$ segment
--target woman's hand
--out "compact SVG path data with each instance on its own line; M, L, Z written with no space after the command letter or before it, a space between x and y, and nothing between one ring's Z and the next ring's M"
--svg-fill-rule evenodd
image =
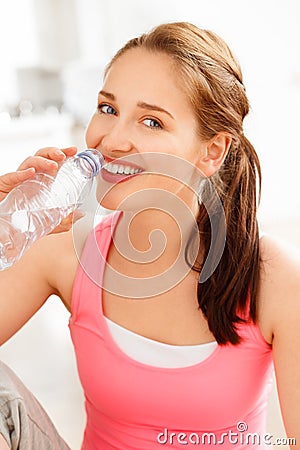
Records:
M25 169L14 172L8 173L4 175L0 176L0 201L2 201L11 190L18 185L27 180L33 177L35 173L35 169L32 167Z
M74 156L77 152L76 147L70 147L62 149L54 147L46 147L37 151L36 154L25 159L19 167L17 171L0 176L0 201L2 201L11 190L25 181L34 177L35 173L42 172L54 176L58 170L59 166L67 157ZM82 212L76 211L68 216L54 229L52 233L67 231L72 228L72 223L83 216Z

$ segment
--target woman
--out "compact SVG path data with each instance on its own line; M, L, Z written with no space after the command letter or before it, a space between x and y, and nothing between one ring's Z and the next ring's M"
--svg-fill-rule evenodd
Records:
M101 172L97 190L97 199L102 206L116 211L104 218L87 239L79 264L71 232L53 234L35 243L14 266L0 274L0 288L7 293L2 305L1 342L5 341L27 321L51 294L57 294L71 313L70 328L77 358L79 373L86 397L87 424L82 449L132 449L177 448L220 443L225 448L270 446L265 437L266 406L274 361L282 413L288 436L300 440L299 346L300 342L299 261L266 235L259 239L256 215L257 183L260 179L259 161L254 149L243 133L243 120L249 109L240 68L226 44L215 34L187 23L174 23L160 26L125 45L116 55L107 68L96 111L89 124L86 134L87 147L99 150L107 163ZM26 169L59 161L54 149L44 149L20 167ZM72 154L67 148L60 156Z

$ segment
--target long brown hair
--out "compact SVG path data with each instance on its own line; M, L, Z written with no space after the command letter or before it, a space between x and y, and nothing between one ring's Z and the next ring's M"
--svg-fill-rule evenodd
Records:
M213 244L217 247L211 250L211 219L205 206L209 201L210 191L212 184L220 199L226 222L226 242L220 261L207 281L198 283L198 298L199 306L207 319L209 328L219 344L231 343L236 344L241 341L237 331L237 325L250 307L247 317L254 322L256 321L256 301L258 288L260 261L258 227L256 214L261 185L261 171L258 157L253 147L243 133L243 120L249 111L249 104L243 83L241 69L228 46L221 38L211 31L200 29L194 25L184 22L161 24L149 32L131 40L115 55L106 70L127 50L138 47L154 52L164 53L172 58L183 80L183 87L186 91L198 120L200 136L205 140L209 140L221 131L231 134L232 142L224 162L218 172L209 178L210 183L206 183L201 194L203 200L197 220L202 246L201 258L192 266L196 270L201 271L209 252L218 253L218 243ZM216 211L213 227L218 227L221 222Z

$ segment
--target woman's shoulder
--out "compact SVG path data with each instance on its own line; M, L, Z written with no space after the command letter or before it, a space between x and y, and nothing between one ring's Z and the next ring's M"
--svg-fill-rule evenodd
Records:
M265 233L260 239L261 268L260 273L260 283L258 297L258 317L262 332L269 342L272 338L278 326L288 326L291 316L297 317L300 321L300 250L279 238Z
M296 281L300 282L300 249L277 237L269 234L264 234L260 239L261 270L261 281L266 283L271 281L275 283L285 285Z

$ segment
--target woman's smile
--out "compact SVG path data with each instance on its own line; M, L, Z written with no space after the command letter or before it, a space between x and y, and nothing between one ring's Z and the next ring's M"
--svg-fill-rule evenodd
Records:
M116 183L128 180L142 172L144 170L132 168L129 166L124 166L119 164L115 164L109 163L103 167L101 173L102 178L106 181L110 183Z

